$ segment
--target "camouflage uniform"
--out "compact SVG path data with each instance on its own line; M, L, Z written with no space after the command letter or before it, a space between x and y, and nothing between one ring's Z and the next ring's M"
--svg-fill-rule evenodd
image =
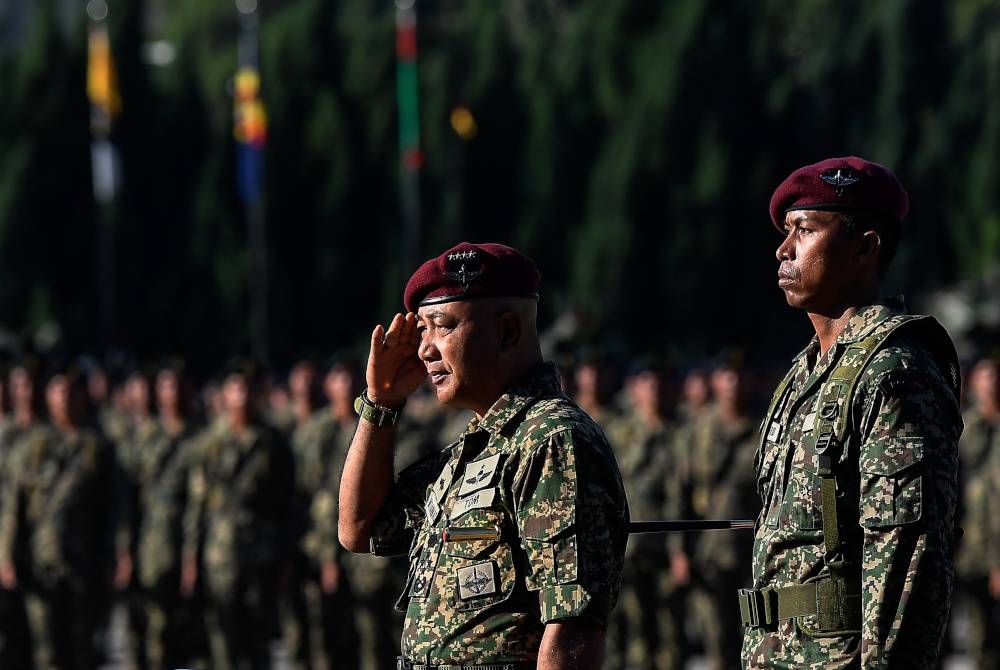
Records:
M684 487L689 493L693 518L706 519L752 518L759 512L759 501L754 498L753 459L759 437L754 423L746 416L727 421L717 408L712 408L692 425L687 481ZM751 554L752 538L748 532L736 531L692 534L690 556L694 583L691 612L697 622L711 667L718 669L740 667L740 618L733 606L733 593L751 577L747 557Z
M989 526L991 517L995 515L996 498L991 498L988 490L991 465L1000 461L1000 420L987 418L973 408L964 414L965 431L960 442L960 481L963 494L960 507L961 525L964 531L956 558L959 592L969 612L968 650L977 668L996 668L1000 663L1000 651L997 647L996 631L1000 629L1000 603L993 599L988 590L989 560Z
M403 552L408 545L411 564L406 590L398 606L407 608L401 650L409 661L430 664L523 663L526 667L535 665L545 623L582 615L604 625L618 597L629 513L615 459L600 428L562 393L555 367L547 363L502 396L481 420L475 418L458 441L441 452L424 458L401 473L373 528L372 550L377 556Z
M293 432L291 444L295 465L295 497L293 505L293 523L297 540L298 555L289 595L292 612L285 625L290 654L297 667L308 668L333 667L354 667L353 650L345 649L343 630L349 623L342 591L331 596L322 592L320 580L321 565L328 562L340 563L340 547L337 537L337 493L346 450L345 441L349 444L354 428L353 422L349 430L338 424L328 409L322 409Z
M626 549L620 603L609 625L607 663L612 667L672 669L681 665L677 619L678 591L665 568L668 560L666 540L661 534L631 536ZM665 423L652 427L638 414L629 414L609 424L608 435L618 460L631 514L636 520L652 520L668 516L664 483L677 467L673 430Z
M741 656L747 668L934 668L948 617L953 580L954 514L957 498L957 444L962 426L957 404L958 368L950 338L932 319L910 320L877 346L874 339L907 321L900 301L860 308L824 357L815 338L796 360L773 400L755 462L758 490L763 501L753 548L754 589L776 588L780 591L753 592L761 625L747 627ZM850 405L843 407L845 367L862 368ZM849 431L839 437L827 430L828 421L849 419ZM748 599L741 595L741 607L748 607Z
M13 561L18 568L18 581L24 590L36 669L96 668L95 628L107 599L113 530L113 456L111 450L96 432L83 428L70 435L49 428L36 431L22 443L14 476L8 489L0 524L0 561Z
M7 591L0 586L0 653L0 668L12 668L31 667L31 654L27 621L24 605L23 595L20 590ZM7 487L13 484L16 471L17 456L21 443L27 437L30 441L30 434L41 429L37 424L28 428L18 427L11 419L0 425L0 519L7 494Z
M265 668L270 666L270 645L275 619L279 574L286 569L289 543L288 508L292 485L292 467L289 449L277 431L262 423L253 423L239 435L224 421L219 421L200 436L189 480L189 498L184 520L184 557L201 556L199 573L205 590L206 621L214 669L223 670L237 667L246 660L252 668Z
M193 431L187 425L172 434L158 421L140 446L138 476L141 517L136 545L136 578L140 591L145 624L144 635L137 656L144 657L150 668L178 667L189 660L193 652L191 643L197 636L196 630L184 630L183 623L189 617L179 593L181 548L183 540L183 516L187 495L187 478L193 447L190 441Z

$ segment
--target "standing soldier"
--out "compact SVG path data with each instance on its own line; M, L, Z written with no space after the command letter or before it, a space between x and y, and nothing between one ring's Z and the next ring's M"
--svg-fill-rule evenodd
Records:
M54 373L47 384L46 397L52 428L38 432L23 443L20 468L11 484L0 522L0 581L8 590L20 586L24 589L36 669L95 669L98 664L95 630L107 601L113 528L112 507L113 454L99 434L88 425L88 400L85 381L74 369Z
M996 634L1000 627L1000 604L989 592L989 558L988 551L990 518L996 515L996 499L989 496L987 490L991 467L1000 461L1000 378L997 361L989 358L978 361L969 376L969 388L973 403L964 415L965 429L960 444L959 480L963 494L960 505L961 526L964 530L956 560L959 593L968 609L969 617L968 651L976 667L983 670L1000 666L1000 651Z
M791 306L806 310L816 334L774 393L754 465L763 506L756 528L753 555L753 588L738 593L745 633L742 655L746 668L936 668L953 590L958 450L962 424L958 406L959 371L954 347L944 328L931 318L906 314L901 299L879 299L881 281L894 254L909 199L895 175L882 166L855 157L831 159L796 170L777 189L770 204L771 221L785 236L777 250L778 284Z
M631 536L626 549L620 604L609 626L609 661L612 666L669 670L681 667L680 635L673 611L678 594L670 574L663 569L668 562L667 549L663 536L653 534ZM673 431L666 418L662 391L663 377L661 370L648 359L635 365L626 383L630 401L630 412L608 426L608 435L619 464L632 517L639 521L660 518L667 508L664 482L674 471L676 464L674 456Z
M287 595L289 610L285 617L285 628L290 654L297 668L315 670L330 668L334 649L332 637L333 630L334 598L340 587L339 547L336 536L336 515L335 492L339 484L339 475L345 450L337 442L338 427L335 418L320 406L321 383L315 367L310 361L301 361L294 366L289 376L291 404L297 422L290 442L294 461L294 491L291 522L295 547L292 572ZM344 663L343 650L337 650L337 661Z
M724 360L711 371L710 382L715 402L693 425L689 454L688 481L684 487L689 493L693 518L706 519L749 518L759 512L759 504L754 498L753 461L758 438L757 425L746 413L746 396L741 363L735 357ZM732 604L733 594L750 576L748 558L752 548L751 538L747 534L734 532L708 532L692 536L691 567L693 575L692 610L703 640L710 667L714 670L728 670L740 667L740 619Z
M289 541L288 507L292 486L292 466L289 448L276 430L260 420L253 402L253 374L249 366L237 365L229 367L222 383L223 418L202 437L190 477L188 506L185 513L182 573L182 592L190 595L200 574L205 586L206 620L214 670L229 670L247 662L253 669L269 667L273 617L276 610L279 575L287 569Z
M373 329L367 374L368 387L355 402L361 418L341 478L339 532L342 543L351 551L410 555L408 587L399 604L407 610L398 670L446 668L525 670L596 670L602 663L606 622L618 596L629 513L615 458L600 427L563 394L555 366L542 360L537 328L538 271L528 257L505 245L463 243L421 266L409 281L403 298L408 314L396 314L387 330L380 325ZM440 402L473 410L477 416L455 444L416 463L394 478L393 463L396 426L404 400L429 376Z
M22 463L19 459L22 443L29 443L45 430L41 422L43 400L41 385L38 380L37 360L25 358L14 365L9 374L6 395L11 411L4 424L0 439L0 520L8 497L8 487L14 487ZM22 591L18 589L7 590L0 584L0 634L3 640L0 650L0 668L31 668L30 632L28 628Z
M137 571L145 628L137 655L155 670L182 666L191 659L198 634L196 629L184 629L185 613L180 591L181 544L183 540L182 520L187 494L187 482L193 427L187 415L182 374L180 366L168 366L160 370L156 377L155 394L158 416L154 427L139 446L138 488L141 516L138 526L137 553Z

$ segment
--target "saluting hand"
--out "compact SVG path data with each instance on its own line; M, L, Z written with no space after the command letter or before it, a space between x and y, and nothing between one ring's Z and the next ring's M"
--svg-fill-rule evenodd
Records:
M368 399L379 405L394 408L401 406L407 397L418 388L427 376L426 368L418 357L417 352L420 342L416 315L411 312L404 315L397 313L386 331L381 324L376 326L372 334L371 347L366 374Z

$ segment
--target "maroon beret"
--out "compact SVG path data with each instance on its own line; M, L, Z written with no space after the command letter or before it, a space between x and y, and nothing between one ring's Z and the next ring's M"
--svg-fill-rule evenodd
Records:
M529 297L537 299L540 275L533 261L521 252L506 245L495 243L474 244L464 241L435 258L431 259L422 264L407 282L403 300L406 310L415 313L420 306L483 297Z
M908 196L902 185L893 173L883 166L857 157L829 158L818 163L800 168L787 177L775 191L770 202L770 217L777 228L783 231L785 214L790 211L809 209L814 210L851 211L863 210L877 213L901 222L908 209Z

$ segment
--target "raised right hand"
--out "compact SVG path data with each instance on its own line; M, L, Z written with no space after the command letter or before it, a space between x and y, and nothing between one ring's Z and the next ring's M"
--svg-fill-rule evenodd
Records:
M397 313L386 331L381 324L376 326L372 334L371 346L366 375L368 398L374 403L385 407L396 408L400 407L411 393L417 389L427 376L426 368L417 355L420 340L416 315L412 313L404 315Z

